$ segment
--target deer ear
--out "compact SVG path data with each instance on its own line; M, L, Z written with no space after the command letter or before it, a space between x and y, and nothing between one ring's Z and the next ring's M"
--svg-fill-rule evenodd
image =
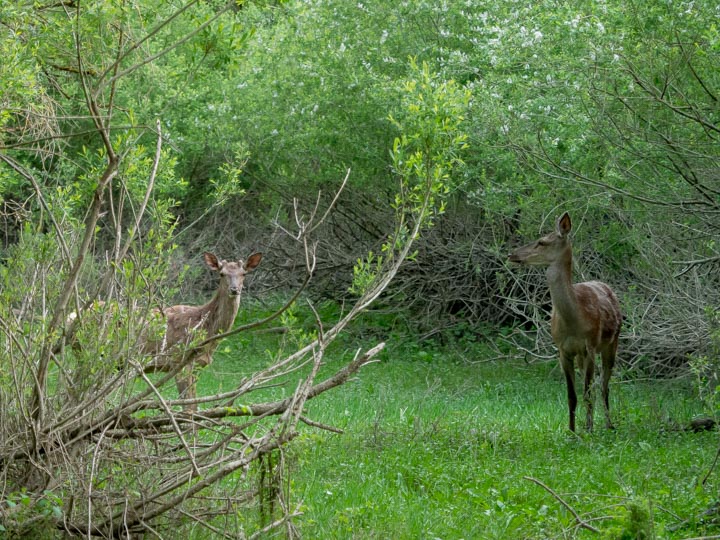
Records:
M245 271L249 271L253 269L258 266L262 258L262 253L255 253L248 258L244 265Z
M572 225L570 217L568 212L565 212L558 220L556 226L556 230L557 234L561 237L565 237L571 231Z
M219 271L222 265L221 263L214 254L207 252L203 254L206 265L211 269L215 271Z

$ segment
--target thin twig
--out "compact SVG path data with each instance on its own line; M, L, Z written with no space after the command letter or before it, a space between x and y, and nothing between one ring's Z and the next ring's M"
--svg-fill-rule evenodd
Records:
M286 515L274 522L268 525L262 529L256 532L247 539L249 540L254 540L262 536L266 533L281 526L291 519L299 516L303 515L303 512L297 511L291 514Z
M323 215L318 222L311 226L307 232L308 235L314 232L326 219L331 211L334 207L338 200L340 195L347 183L352 169L348 168L346 175L340 187L337 191L333 199Z
M530 481L538 485L544 489L563 505L574 517L578 525L581 527L596 533L600 533L600 530L594 527L581 518L577 512L565 501L551 488L538 479L524 475L523 479Z
M702 486L703 484L704 486L717 464L720 457L720 446L719 446L712 464L704 477L701 482Z
M303 415L299 417L301 421L309 426L324 430L329 431L340 434L345 434L344 430L315 421L312 420Z
M192 452L178 424L172 411L160 392L152 383L143 370L139 370L140 374L146 384L151 387L164 410L187 455L194 472L199 477L201 474Z

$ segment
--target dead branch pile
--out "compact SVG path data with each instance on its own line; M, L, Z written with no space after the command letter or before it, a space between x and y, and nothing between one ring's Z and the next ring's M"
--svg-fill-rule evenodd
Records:
M415 257L404 266L374 309L396 315L408 329L421 339L491 335L500 327L515 327L519 331L510 346L520 355L548 359L557 357L549 332L550 298L542 271L520 270L507 264L506 257L513 245L520 242L513 224L482 212L456 199L435 226L419 240ZM680 277L672 275L672 267L652 253L641 254L655 270L668 269L651 279L627 267L623 272L609 271L604 257L579 245L575 271L576 280L602 279L612 284L620 298L625 318L622 330L619 361L628 375L648 377L668 377L687 370L688 358L707 353L712 327L704 308L718 296L712 275L698 275L699 267ZM316 276L309 293L316 299L329 298L341 302L348 301L349 276L356 261L352 255L360 245L363 251L377 250L383 239L380 232L390 217L372 204L351 191L338 205L317 243L318 262ZM263 283L267 290L279 290L299 283L297 244L288 241L287 235L263 236L252 248L270 252L269 273ZM245 214L241 219L245 224L259 220Z

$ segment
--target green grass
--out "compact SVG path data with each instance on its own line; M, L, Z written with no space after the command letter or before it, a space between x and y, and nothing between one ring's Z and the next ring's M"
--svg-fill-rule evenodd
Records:
M720 527L696 522L696 517L718 500L718 471L713 473L704 488L697 485L709 469L718 447L718 433L693 433L674 429L702 411L690 384L674 382L612 382L611 403L616 430L605 430L601 408L596 406L596 430L591 435L582 431L585 409L579 409L581 432L576 436L568 431L565 387L555 363L483 362L480 346L476 363L461 362L451 350L425 349L408 342L390 345L379 363L364 367L357 379L308 403L308 417L346 430L340 435L303 426L303 434L287 451L293 502L303 501L304 515L295 521L304 538L486 539L499 538L598 538L598 534L578 528L574 518L549 492L524 477L540 479L607 538L629 538L629 507L649 508L657 538L683 538L720 533ZM247 373L269 361L266 351L281 337L243 336L241 340L221 345L215 361L201 376L200 392L228 386L238 373ZM337 348L329 353L321 378L346 362L355 351ZM691 522L676 531L670 529L686 518Z

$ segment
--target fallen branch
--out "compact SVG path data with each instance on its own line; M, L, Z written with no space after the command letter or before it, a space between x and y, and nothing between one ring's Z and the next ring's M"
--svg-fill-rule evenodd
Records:
M200 414L193 416L207 420L215 420L233 417L241 417L248 416L259 417L274 416L284 414L293 403L293 397L282 400L256 404L248 406L227 407L229 406L218 407L202 410ZM385 346L384 342L377 345L346 365L329 378L310 387L307 392L307 399L311 399L335 387L342 385L362 367L373 361L373 357L379 353ZM155 431L168 425L171 421L172 416L159 415L155 417L130 418L125 416L122 426L125 433L130 437L141 435L147 430ZM115 438L119 437L121 432L115 432ZM323 429L334 430L323 425ZM310 421L302 420L311 425ZM172 405L176 402L168 402Z
M573 516L580 527L596 533L600 533L600 530L585 522L574 509L551 488L539 480L528 476L524 476L523 479L530 481L538 485L544 489L563 505Z

